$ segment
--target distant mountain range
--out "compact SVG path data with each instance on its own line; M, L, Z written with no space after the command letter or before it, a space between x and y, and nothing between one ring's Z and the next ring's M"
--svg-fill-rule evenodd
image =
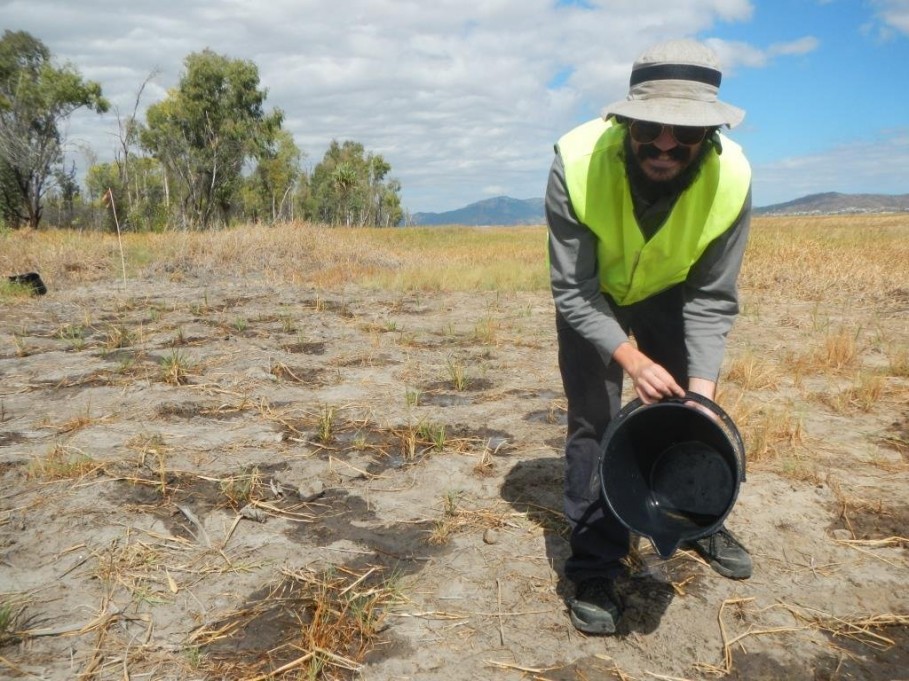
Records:
M758 208L754 210L756 215L836 214L841 213L871 213L902 212L909 211L909 194L895 195L871 194L844 194L832 192L809 195L792 201Z
M456 210L438 213L428 212L414 213L411 220L413 225L450 225L489 226L540 225L545 223L543 198L518 200L503 196L478 201ZM871 194L846 194L828 192L809 195L789 202L754 208L755 215L792 215L858 213L909 212L909 194L895 195Z
M521 200L503 196L478 201L460 209L438 213L413 213L412 220L414 225L459 225L478 226L501 225L507 226L520 225L539 225L545 223L543 198Z

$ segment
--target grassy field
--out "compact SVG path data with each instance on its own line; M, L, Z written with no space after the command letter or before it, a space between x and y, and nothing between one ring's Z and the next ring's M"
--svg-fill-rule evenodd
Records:
M839 412L868 408L884 395L894 398L885 378L909 376L909 355L905 337L883 329L886 316L905 317L909 304L909 214L758 218L754 221L741 280L743 316L759 319L768 311L797 306L774 321L802 335L804 348L775 353L762 345L762 338L748 339L732 350L726 366L726 400L752 440L752 458L759 461L780 442L799 442L801 425L794 416L764 411L760 417L741 398L755 390L776 391L786 382L804 399L820 400ZM305 285L328 291L350 286L390 292L546 292L548 288L545 254L545 227L348 229L289 223L276 227L247 226L215 232L117 235L56 230L0 232L0 272L39 271L52 290L94 283L134 279L170 282L212 279ZM29 299L21 288L3 284L0 298L11 304ZM487 334L502 325L487 315ZM826 376L831 386L818 388L817 376Z
M558 571L566 550L560 504L565 406L559 383L545 257L545 227L347 229L298 224L193 233L106 235L57 230L0 232L0 274L40 272L50 292L40 299L0 278L0 628L0 672L45 679L284 679L493 678L501 681L670 678L891 678L908 663L909 613L905 595L908 508L905 502L909 446L909 214L758 219L754 222L741 281L742 313L730 337L718 398L743 433L750 476L733 521L756 556L756 577L744 584L716 580L685 551L665 563L646 555L652 580L624 584L631 611L625 633L608 644L577 635L567 623ZM732 643L748 637L749 651Z
M122 244L115 235L55 230L9 232L0 233L0 271L13 273L37 269L51 285L61 286L122 278L161 277L177 280L182 276L217 273L330 287L349 283L392 290L459 291L482 290L521 291L545 290L548 284L544 256L546 235L544 227L354 229L332 228L292 223L272 228L251 226L216 232L149 234L124 234ZM759 218L754 221L741 284L744 290L779 292L808 299L850 301L904 295L909 277L909 215L889 215Z

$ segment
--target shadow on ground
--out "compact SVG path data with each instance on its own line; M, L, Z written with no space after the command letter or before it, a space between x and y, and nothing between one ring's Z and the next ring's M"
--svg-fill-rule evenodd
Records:
M517 511L524 514L543 529L547 559L558 577L557 594L565 601L574 594L574 586L564 575L565 562L569 554L568 533L562 510L564 463L562 456L518 461L507 474L501 489L501 496ZM674 595L672 584L647 572L621 578L617 582L617 590L625 609L618 631L619 636L634 633L649 633L656 630Z

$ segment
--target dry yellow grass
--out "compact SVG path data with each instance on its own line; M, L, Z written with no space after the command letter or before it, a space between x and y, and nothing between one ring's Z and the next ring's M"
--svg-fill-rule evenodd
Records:
M907 306L909 295L906 285L909 280L909 214L902 214L758 218L754 220L741 283L743 288L761 291L773 291L807 300L889 301Z
M123 240L128 277L179 278L226 273L329 287L352 283L383 288L409 290L545 290L548 284L545 257L546 236L544 227L349 229L297 223L274 227L248 226L206 233L125 234ZM741 283L744 289L779 292L809 300L888 300L905 305L909 299L905 284L909 279L909 214L883 215L755 218ZM120 254L116 235L48 229L0 232L0 273L39 271L52 288L77 282L120 279Z
M299 223L273 227L245 226L223 231L200 233L128 234L123 237L127 273L129 277L177 279L217 274L332 287L353 283L373 287L407 290L540 290L548 284L544 253L546 232L541 228L463 228L341 229ZM52 230L7 232L0 234L0 271L12 273L39 271L51 288L72 283L119 279L120 273L119 245L114 235Z
M754 460L781 460L792 454L801 439L801 425L762 408L759 400L789 389L789 399L809 399L839 413L866 413L880 400L892 401L904 395L904 389L886 380L905 378L908 353L904 338L858 323L859 313L885 320L909 311L909 214L755 218L740 282L748 315L760 317L782 300L815 307L813 313L784 314L776 324L798 329L804 341L796 349L779 352L747 348L730 354L723 380L735 384L741 393L736 403ZM548 291L548 276L545 259L545 227L351 229L296 223L274 227L248 226L206 233L124 234L123 243L127 277L145 280L254 279L334 290L348 285L396 291ZM0 272L40 271L52 291L84 283L121 279L120 245L115 235L49 229L0 233ZM490 310L473 328L477 341L490 345L504 343L505 321L501 310ZM185 357L177 349L161 363L161 380L177 385L184 383L191 369ZM813 378L839 382L852 376L853 387L831 391L821 400L816 388L802 383ZM103 343L108 350L129 345L135 340L112 324ZM449 367L455 390L468 380L463 367L454 361ZM23 299L20 292L0 292L0 298L13 306ZM75 348L85 344L75 324L67 331ZM17 354L24 357L31 350L24 339L14 338ZM234 319L234 327L247 321Z

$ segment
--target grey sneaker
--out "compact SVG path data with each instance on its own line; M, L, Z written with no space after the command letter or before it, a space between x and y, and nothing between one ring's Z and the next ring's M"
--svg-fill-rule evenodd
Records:
M752 560L747 550L739 540L727 529L722 528L715 533L699 539L685 542L683 546L693 550L706 560L714 570L723 576L732 579L748 579L752 574Z
M577 630L590 634L615 634L617 624L621 615L618 598L615 592L613 580L606 578L591 578L581 582L577 585L575 597L568 601L570 620Z

